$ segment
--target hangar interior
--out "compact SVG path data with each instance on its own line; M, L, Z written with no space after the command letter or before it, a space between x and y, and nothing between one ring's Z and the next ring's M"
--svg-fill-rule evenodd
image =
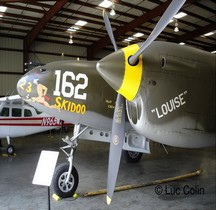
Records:
M16 86L18 80L28 70L35 66L61 60L97 60L114 51L106 30L102 16L102 10L105 9L108 13L118 47L122 48L135 43L145 41L152 31L169 4L172 0L122 0L104 1L110 2L109 6L104 6L102 0L62 0L58 1L6 0L0 0L0 96L12 95L17 93ZM181 189L186 186L194 192L186 195L170 191L165 194L157 195L155 187L144 188L123 192L116 194L111 206L106 206L105 197L101 196L89 198L68 199L57 202L51 199L51 209L140 209L216 209L215 198L216 194L215 185L215 148L193 150L168 148L169 156L165 153L163 147L156 145L152 145L151 155L143 156L139 163L131 164L122 161L117 185L122 185L140 182L145 183L159 179L186 173L202 168L204 172L201 176L191 179L186 179L163 186L163 190ZM4 157L0 147L0 209L4 210L23 209L47 209L47 189L43 187L33 186L32 180L41 149L58 150L61 143L62 134L57 131L50 132L17 139L15 144L18 151L16 157ZM212 53L216 53L216 2L212 0L187 0L177 15L160 34L156 40L177 43L181 45L194 47ZM78 189L78 194L97 189L106 187L108 152L108 145L103 143L82 141L78 149L76 159L80 175L80 185ZM61 153L59 161L65 161L65 156Z

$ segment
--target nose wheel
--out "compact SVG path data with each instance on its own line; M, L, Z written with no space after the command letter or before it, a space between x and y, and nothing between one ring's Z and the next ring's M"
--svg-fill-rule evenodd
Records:
M9 144L6 150L8 155L14 155L15 153L15 147L13 145Z
M73 165L71 173L69 177L69 178L68 182L67 179L69 168L69 164L65 163L58 165L57 167L54 174L53 179L53 186L54 190L58 196L64 198L68 197L73 196L78 186L79 180L78 172L77 171L75 167Z
M139 162L139 161L141 158L143 154L143 153L131 151L123 151L124 156L127 162L130 163L134 163Z

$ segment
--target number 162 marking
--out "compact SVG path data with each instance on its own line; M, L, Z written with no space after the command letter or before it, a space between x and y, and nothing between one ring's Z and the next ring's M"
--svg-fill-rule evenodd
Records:
M55 88L54 92L52 93L56 96L60 96L61 94L65 97L70 98L73 96L75 99L79 99L86 100L87 96L87 94L86 92L82 92L82 90L85 90L88 85L88 76L87 78L86 74L80 73L76 75L72 72L70 71L66 71L62 74L61 75L61 70L55 70L56 81ZM80 83L75 86L73 85L72 81L80 81ZM67 81L69 77L71 81Z

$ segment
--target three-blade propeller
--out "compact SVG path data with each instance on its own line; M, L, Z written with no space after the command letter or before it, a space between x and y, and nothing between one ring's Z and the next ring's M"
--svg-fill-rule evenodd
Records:
M125 137L125 116L126 112L125 107L125 99L122 95L118 94L117 97L114 113L112 126L112 130L110 146L109 159L108 171L107 190L107 204L110 204L113 194L115 187L117 177L119 168L122 150ZM132 65L134 65L139 57L144 51L157 37L167 25L169 22L182 6L186 0L173 0L150 35L140 48L134 55L130 57L129 62ZM116 52L118 50L113 33L109 19L106 12L103 10L103 16L107 32Z

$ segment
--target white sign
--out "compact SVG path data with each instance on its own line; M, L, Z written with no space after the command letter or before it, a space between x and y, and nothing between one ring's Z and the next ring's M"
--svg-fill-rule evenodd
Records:
M57 161L59 153L60 152L54 151L41 151L41 154L38 163L33 180L32 184L46 186L50 186Z

